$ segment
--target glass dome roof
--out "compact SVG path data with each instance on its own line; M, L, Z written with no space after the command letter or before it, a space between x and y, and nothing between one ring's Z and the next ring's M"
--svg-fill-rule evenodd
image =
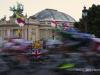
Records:
M75 22L75 19L70 16L69 15L62 12L56 11L58 10L50 9L47 9L43 10L40 12L30 17L33 18L35 17L37 20L42 21L49 21L53 19L57 21L64 21L71 22Z

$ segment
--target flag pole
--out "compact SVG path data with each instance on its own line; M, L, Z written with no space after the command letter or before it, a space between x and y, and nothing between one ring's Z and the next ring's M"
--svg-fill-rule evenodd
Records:
M20 28L20 38L22 38L22 25Z
M57 23L54 18L53 20L52 18L51 22L52 30L52 37L54 41L55 37L55 30L53 29L57 28Z

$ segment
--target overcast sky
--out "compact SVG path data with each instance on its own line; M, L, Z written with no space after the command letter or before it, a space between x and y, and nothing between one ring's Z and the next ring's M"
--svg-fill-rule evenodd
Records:
M26 12L28 16L34 15L36 13L42 10L47 8L59 10L60 11L70 15L71 16L77 21L79 20L80 17L81 19L81 14L82 14L81 10L82 10L84 5L88 8L89 6L90 8L92 4L100 5L100 0L0 0L0 18L4 16L5 15L8 17L13 14L11 13L13 12L9 11L9 7L15 5L17 1L18 2L22 3L24 6L24 15Z

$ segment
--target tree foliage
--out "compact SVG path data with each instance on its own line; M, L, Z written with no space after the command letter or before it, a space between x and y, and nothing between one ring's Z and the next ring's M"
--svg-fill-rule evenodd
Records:
M87 11L87 15L84 19L83 16L78 23L77 21L75 24L75 27L79 28L81 31L85 32L85 26L87 22L87 29L88 31L86 32L94 34L98 37L100 37L100 5L94 5L93 3L92 7L90 7Z

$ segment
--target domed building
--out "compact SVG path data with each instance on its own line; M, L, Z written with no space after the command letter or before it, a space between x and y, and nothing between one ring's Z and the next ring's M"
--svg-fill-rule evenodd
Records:
M49 21L53 19L55 19L57 21L64 21L71 22L75 22L75 19L70 16L69 15L59 11L52 9L44 9L46 10L42 10L42 11L38 13L33 16L30 17L33 18L31 17L35 18L34 17L40 21Z
M40 26L47 25L45 26L51 27L48 29L47 27L46 31L44 28L44 30L40 28L40 36L41 38L54 39L59 39L60 37L57 33L52 31L52 26L51 28L52 24L53 20L55 22L57 26L61 26L65 24L66 22L68 26L72 26L73 27L75 22L76 22L74 18L73 18L69 15L64 13L57 10L51 9L45 9L41 11L32 16L29 17L32 19L33 19L37 20L40 24Z
M33 41L44 39L60 39L60 37L57 33L53 31L51 24L52 24L52 21L55 21L57 25L57 26L62 25L66 22L69 26L73 26L73 25L75 21L76 20L69 15L59 11L52 9L44 9L46 10L42 10L42 11L35 14L36 15L30 16L28 19L26 15L25 20L25 24L22 28L21 35L21 39L22 38ZM4 38L7 37L11 37L9 36L14 37L18 37L19 31L17 30L21 29L21 27L17 24L15 22L16 18L12 17L11 16L9 21L6 21L5 16L4 18L0 20L0 37Z
M54 20L59 24L60 23L66 22L70 24L72 27L73 25L73 24L75 21L76 20L69 15L64 13L57 10L51 9L46 9L44 10L43 10L30 17L30 18L35 19L36 19L41 23L45 23L50 24L51 21Z

